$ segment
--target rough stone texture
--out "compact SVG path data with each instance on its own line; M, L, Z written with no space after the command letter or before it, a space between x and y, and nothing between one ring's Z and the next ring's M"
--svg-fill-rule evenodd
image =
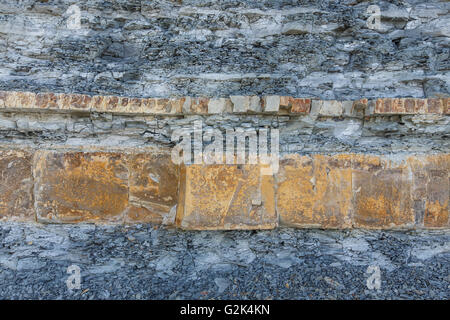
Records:
M314 101L314 103L318 103L318 105L319 115L324 116L340 116L343 114L344 110L342 103L343 102L332 100L330 101Z
M18 111L29 109L33 111L50 110L54 111L95 112L103 112L123 114L178 114L182 113L182 107L185 102L186 98L182 98L178 99L174 98L167 99L159 98L132 98L120 96L93 96L77 94L45 93L38 93L15 91L0 91L0 108Z
M400 98L394 99L386 98L384 99L377 99L376 103L375 112L377 114L427 114L425 113L434 114L444 114L444 107L447 103L448 99L420 99L404 98Z
M208 0L164 1L118 0L114 1L86 0L10 1L0 2L0 88L7 89L72 93L107 94L154 97L191 96L268 95L274 94L327 99L358 99L364 97L433 97L439 93L449 94L449 3L445 1L406 0L377 2L381 12L381 29L369 29L366 24L370 15L367 10L372 1L335 0L305 1L274 0L266 1L214 1ZM72 3L78 5L81 11L81 29L75 30L66 27L71 15L67 10Z
M184 102L182 109L184 114L193 114L191 113L198 114L204 114L208 113L208 109L209 99L207 98L196 98L186 97L186 99Z
M298 227L342 228L449 228L450 140L449 1L397 0L379 2L382 27L374 31L367 27L367 7L375 3L365 0L273 1L147 0L20 0L0 0L0 91L0 126L0 142L9 146L0 150L0 215L1 219L47 222L88 222L159 223L189 229L272 229L280 223ZM154 225L112 226L85 224L57 226L3 222L0 227L0 298L87 299L271 299L275 298L374 299L449 299L449 231L382 232L298 230L281 228L269 231L181 232ZM216 129L223 133L231 128L280 129L280 154L285 156L277 176L262 176L259 166L186 166L180 174L165 150L174 144L170 138L175 129L189 130L200 119L204 129ZM82 290L69 291L65 285L67 265L81 266ZM373 292L366 287L368 265L381 267L382 289ZM74 3L81 8L81 30L67 29L71 15L66 9Z
M0 150L0 219L30 221L34 221L33 198L33 187L32 162L33 152L25 150L16 151L14 150Z
M291 155L282 159L280 165L280 173L278 177L277 200L277 208L282 224L287 225L301 227L342 228L351 227L351 218L350 214L352 197L352 178L351 155L330 156L330 157L319 155L311 156L303 156Z
M38 221L47 222L107 221L112 222L122 220L122 214L128 205L128 172L124 155L119 153L92 152L94 153L38 151L35 155L35 161L33 173L35 180L35 208Z
M421 231L407 232L347 230L343 231L299 230L285 228L267 231L183 232L147 225L136 225L128 227L80 224L76 225L46 225L3 223L0 227L0 299L196 299L207 300L230 299L234 300L263 299L424 299L448 300L450 296L450 231ZM66 285L68 277L67 268L72 265L80 266L81 288L69 290ZM381 285L379 290L367 289L367 280L371 274L365 273L369 265L380 267ZM166 311L169 318L179 318L178 309Z
M80 151L60 149L48 150L19 149L2 146L0 162L3 182L2 217L6 219L34 219L35 214L39 222L87 222L156 223L197 230L267 229L278 227L279 220L282 225L298 227L340 228L404 229L423 228L449 228L450 224L450 158L449 154L415 155L404 153L393 155L377 155L342 153L333 155L317 154L302 155L288 154L281 157L279 171L267 173L268 165L250 164L177 165L172 161L170 149L140 148L124 148L107 151L100 148Z
M228 129L247 128L258 130L265 128L275 128L279 130L280 140L280 154L307 154L364 153L381 154L400 153L421 154L450 153L450 117L441 115L410 115L336 118L332 117L317 117L312 109L310 114L297 116L228 114L195 116L166 116L120 115L104 113L72 113L68 114L36 112L0 112L0 140L2 144L15 145L19 147L28 146L36 148L50 148L57 147L81 148L86 146L108 148L139 147L165 148L174 146L171 136L175 130L193 130L194 122L201 119L204 131L217 129L224 135Z
M311 105L311 99L303 98L296 98L285 96L281 96L280 99L280 107L282 110L286 110L291 113L293 114L304 113L309 113Z
M392 163L388 160L379 157L362 155L353 157L353 178L352 176L354 202L353 219L355 227L371 228L410 227L415 223L412 196L412 182L409 169L405 164L398 164Z
M175 115L208 114L245 113L249 114L264 113L295 116L299 114L307 114L311 111L313 115L336 117L344 116L349 117L367 117L375 115L402 115L409 114L414 115L429 114L444 115L448 113L449 98L431 99L399 98L380 98L376 100L370 100L366 98L350 101L323 100L304 98L296 98L289 96L266 96L261 98L257 96L232 96L228 98L208 98L204 97L196 98L188 97L178 98L133 98L117 96L94 96L75 94L41 93L36 94L31 92L11 91L0 91L0 108L4 111L17 111L21 112L49 110L63 112L97 112L130 115Z
M280 216L280 222L284 225L302 227L346 228L351 227L362 228L411 228L415 226L431 228L449 228L449 171L450 161L448 155L417 156L412 157L400 156L380 156L356 154L342 154L334 156L303 156L295 155L285 156L281 161L277 192L277 210Z
M192 201L189 209L176 200L179 180L183 198L191 196L183 188L192 182L177 176L177 169L164 158L130 155L128 151L137 148L167 149L175 146L171 138L175 130L191 130L195 121L202 120L203 130L216 129L222 133L235 128L280 130L280 156L292 155L294 163L280 169L290 172L273 178L282 192L273 197L281 200L284 220L296 226L361 227L423 226L429 228L448 226L448 172L446 155L450 154L449 79L448 65L449 53L448 2L405 0L380 2L381 28L374 30L367 27L369 1L212 1L207 0L167 1L84 0L76 3L81 9L81 30L67 29L69 0L27 1L0 1L0 90L0 141L17 149L54 150L83 150L100 148L104 154L120 154L120 165L109 173L125 190L117 211L96 207L88 198L96 192L72 190L66 185L84 183L77 166L68 166L61 192L78 194L75 203L93 214L87 221L143 221L173 224L176 211L182 212L178 224L204 220L212 228L237 228L241 225L256 225L252 219L235 222L237 208L229 212L230 225L215 219L219 205L204 198L203 211L195 211L198 204ZM57 185L57 175L65 172L54 158L51 166L35 169L56 172L45 177L54 189ZM242 206L248 208L259 182L252 178L248 187L256 189L237 196ZM84 165L100 177L101 162L85 160ZM371 166L368 154L379 157L380 166ZM212 178L205 184L212 190L221 184ZM66 207L68 221L80 219ZM295 191L303 188L307 196L301 199ZM231 182L246 180L240 172ZM312 208L321 214L318 220L311 216ZM37 174L35 187L45 178ZM168 173L163 180L156 181L163 171ZM361 154L361 161L352 158L351 154ZM425 154L433 155L430 160L419 158ZM101 183L95 176L88 184ZM63 195L48 191L47 197ZM55 208L64 206L60 197ZM208 176L208 168L198 174ZM445 160L434 160L437 153ZM304 170L304 176L294 169Z
M416 223L422 224L426 227L441 227L450 226L450 209L449 205L450 197L450 191L449 187L450 181L450 159L449 155L441 155L441 156L414 158L410 159L413 176L414 186L413 194L414 204L416 211Z
M144 153L133 154L128 156L129 180L129 195L130 207L126 216L126 221L138 222L142 223L147 222L157 223L174 224L176 208L178 201L179 169L172 161L170 156L170 152L152 150Z
M260 97L256 96L230 96L230 98L233 104L233 112L236 113L258 113L262 111L261 108L261 101Z
M232 112L232 107L231 100L229 99L223 98L219 98L217 99L211 99L208 104L208 113L211 114L228 113Z
M271 95L273 96L265 96L262 100L263 103L262 104L263 111L267 113L278 113L280 105L280 96L275 96Z
M278 226L278 220L275 207L275 194L273 177L261 174L262 167L258 165L187 165L182 168L181 183L181 194L178 206L177 225L184 229L206 230L211 229L269 229Z
M38 222L96 222L155 223L174 224L178 198L179 168L171 162L170 153L166 150L149 149L138 151L126 148L125 152L86 151L82 152L68 151L37 151L33 168L35 180L35 209Z

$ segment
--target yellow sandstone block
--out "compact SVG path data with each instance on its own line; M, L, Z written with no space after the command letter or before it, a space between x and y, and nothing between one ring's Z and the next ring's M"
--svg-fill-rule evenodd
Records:
M33 207L33 189L32 162L33 152L25 150L0 150L0 219L17 220L21 221L34 220Z
M171 161L170 152L152 151L128 155L129 180L130 206L125 218L127 222L152 223L163 223L167 225L173 225L175 220L176 208L178 200L179 167Z
M176 221L178 226L184 229L199 230L222 230L245 229L272 229L278 225L278 221L275 206L275 193L273 176L261 175L261 165L223 165L191 165L183 166L181 170L181 189Z
M450 154L444 154L442 155L436 155L413 157L408 158L408 162L412 169L414 186L413 193L413 197L417 214L417 221L418 225L422 225L428 228L441 228L450 226L449 219L449 209L450 189L449 184L450 162Z
M39 222L79 222L92 221L113 222L122 220L122 214L128 205L128 172L123 154L104 152L72 152L38 151L35 157L34 165L36 214Z
M409 173L409 169L404 161L397 163L388 160L379 156L361 155L355 155L352 162L353 172L353 194L354 198L353 219L354 227L361 228L405 228L412 227L415 221L414 206L411 195L412 187L412 181Z
M280 172L278 178L277 207L280 218L280 223L288 226L301 227L342 228L351 227L350 213L352 197L352 188L351 155L326 156L320 155L309 156L289 155L282 159L280 165Z

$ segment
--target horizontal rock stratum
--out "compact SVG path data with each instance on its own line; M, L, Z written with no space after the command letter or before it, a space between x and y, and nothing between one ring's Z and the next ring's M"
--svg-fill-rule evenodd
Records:
M272 229L281 226L342 229L355 228L401 229L450 227L449 209L450 151L448 142L450 98L385 98L342 101L271 95L256 96L155 98L133 98L118 96L93 96L78 94L0 91L0 216L1 220L32 221L40 223L154 223L190 230ZM278 130L280 143L277 171L260 162L224 161L211 164L173 161L174 131L193 133L195 150L196 121L204 122L205 131L228 135L229 129L251 130L256 131L269 128ZM209 143L207 139L200 142L205 148ZM250 145L241 145L250 153Z
M92 96L80 94L50 93L46 92L40 93L13 91L0 91L0 110L23 111L97 112L138 115L200 115L233 113L240 114L270 114L291 115L314 113L323 116L367 116L381 114L450 114L450 97L422 99L418 98L392 98L362 99L347 101L323 100L308 98L297 98L289 96L233 96L226 98L191 97L169 98L138 98L115 96Z
M449 228L449 192L450 154L402 155L336 154L332 155L318 154L305 155L291 154L281 156L279 171L272 175L263 175L259 165L216 164L212 165L175 165L170 158L170 151L162 148L152 149L123 148L119 150L77 150L62 148L40 149L3 145L0 152L0 217L4 220L33 221L48 223L96 222L101 223L158 223L193 230L269 229L280 226L333 228Z

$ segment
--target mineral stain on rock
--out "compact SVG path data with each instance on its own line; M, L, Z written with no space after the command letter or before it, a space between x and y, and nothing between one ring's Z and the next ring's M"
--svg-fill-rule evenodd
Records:
M35 189L36 199L35 206L38 221L47 222L74 222L103 220L112 222L120 221L122 213L128 205L128 172L124 156L118 153L112 153L92 152L94 153L38 151L35 156L34 176L36 180Z
M32 166L33 150L0 150L0 219L30 221L34 221L33 204L33 185Z

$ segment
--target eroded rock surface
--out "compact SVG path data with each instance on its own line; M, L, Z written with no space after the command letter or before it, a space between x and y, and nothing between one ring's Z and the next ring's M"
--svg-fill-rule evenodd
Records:
M0 225L0 297L4 299L32 298L39 299L168 299L332 299L392 299L450 299L450 235L448 231L391 232L381 231L349 231L281 229L268 231L184 232L144 225L136 225L132 227L88 225L41 225L6 223ZM72 265L80 267L81 289L69 291L65 283L68 278L67 268ZM366 272L369 266L380 267L381 290L368 290L367 280L371 274Z
M370 1L344 0L294 1L290 0L246 1L229 0L223 1L206 0L160 1L132 0L78 0L74 9L72 1L1 0L0 8L0 89L6 89L101 94L126 94L130 96L167 97L184 95L203 96L217 96L261 94L275 94L332 99L349 99L365 97L431 97L437 94L449 94L449 3L445 1L423 1L409 0L376 2L380 9L380 26L375 29L368 29Z

